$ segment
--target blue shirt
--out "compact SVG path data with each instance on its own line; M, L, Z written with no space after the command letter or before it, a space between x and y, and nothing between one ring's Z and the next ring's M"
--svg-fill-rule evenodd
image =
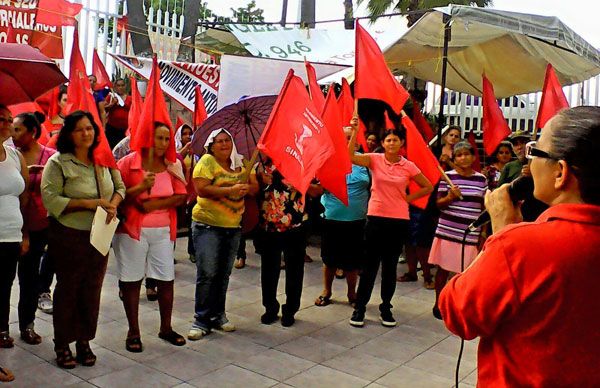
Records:
M321 198L321 202L325 209L322 217L329 220L342 221L352 221L361 220L366 218L367 209L369 197L369 190L370 176L367 168L362 166L352 165L352 172L346 176L347 188L348 192L349 206L347 207L331 193L326 191Z

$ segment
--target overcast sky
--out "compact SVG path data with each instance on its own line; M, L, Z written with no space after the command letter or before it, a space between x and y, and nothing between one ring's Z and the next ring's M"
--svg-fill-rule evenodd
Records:
M600 49L600 28L598 24L598 17L600 13L600 2L595 0L493 0L493 8L504 10L559 17L562 21L594 46ZM326 20L343 18L343 0L316 0L316 10L317 20ZM230 8L235 8L246 5L249 0L206 0L210 9L223 16L231 14ZM257 5L265 10L265 21L280 21L282 0L256 0ZM289 0L287 20L291 22L298 19L298 6L301 0ZM366 0L355 12L355 16L365 16ZM341 22L336 28L343 28Z

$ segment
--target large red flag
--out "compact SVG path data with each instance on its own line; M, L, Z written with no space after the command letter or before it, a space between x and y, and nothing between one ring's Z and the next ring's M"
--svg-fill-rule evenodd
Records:
M338 103L341 114L342 122L343 126L349 126L352 118L354 114L355 105L354 100L351 89L346 79L342 77L342 87L341 92L338 98ZM358 131L357 138L358 143L362 146L366 153L368 149L365 134L366 133L366 129L363 122L359 119L359 127Z
M481 163L479 154L479 150L476 142L476 138L474 133L472 129L467 136L467 140L473 148L474 152L474 161L472 165L472 167L475 171L480 172L481 172Z
M143 100L139 91L137 87L137 81L134 77L130 77L131 95L132 101L128 115L128 129L130 140L134 135L138 120L140 119L142 112L143 104Z
M174 164L177 159L172 124L165 101L163 92L160 86L160 71L156 56L153 57L153 65L141 114L135 130L131 138L130 149L139 152L143 149L149 149L154 147L154 137L155 123L160 123L169 128L171 139L165 157L169 161Z
M322 116L324 122L334 146L334 153L330 158L326 160L322 167L318 170L316 175L322 186L335 196L348 207L348 197L346 175L352 172L352 166L348 152L346 137L344 133L338 105L332 88L330 88L325 104Z
M441 177L438 167L439 163L437 159L425 142L423 138L414 124L408 116L402 116L402 123L406 130L406 141L407 159L415 163L425 177L435 186ZM427 206L428 196L424 196L410 203L422 209ZM412 180L409 184L409 192L414 192L420 189L420 186Z
M306 70L308 82L308 86L311 98L313 102L319 113L322 113L325 105L325 98L317 82L316 76L316 72L313 66L309 62L305 61Z
M206 110L200 86L198 85L195 89L195 102L193 116L193 132L205 121L208 116Z
M77 110L87 111L91 113L100 132L99 137L99 143L94 152L94 163L103 166L111 168L117 168L117 166L104 132L102 122L100 119L96 103L94 99L86 72L85 65L79 47L79 42L77 29L75 29L71 54L69 83L67 91L67 113L71 113Z
M356 37L355 56L355 84L354 86L355 98L363 98L380 100L388 104L396 114L400 113L409 97L408 93L404 88L395 78L387 66L381 50L375 41L361 25L357 19L355 37Z
M295 76L293 70L290 70L262 134L256 147L269 156L278 170L300 193L305 194L312 180L325 161L334 153L334 149L331 138L306 90L304 83L300 77Z
M427 120L422 113L417 102L413 100L412 102L413 108L413 116L412 120L415 125L421 134L427 142L431 141L435 135L434 131L431 128Z
M92 74L96 77L96 81L95 90L101 90L107 87L113 88L113 86L109 76L104 66L104 65L100 59L96 49L94 47L93 53L92 70Z
M542 94L536 122L536 128L543 128L547 121L562 109L570 107L561 85L550 62L547 66Z
M483 141L485 153L489 156L493 154L498 145L512 133L505 119L495 96L493 86L489 80L483 74L483 120L482 124L483 134Z
M83 5L69 2L65 0L39 0L38 5L38 10L35 21L39 24L43 24L51 26L75 26L76 22L75 17L82 9Z

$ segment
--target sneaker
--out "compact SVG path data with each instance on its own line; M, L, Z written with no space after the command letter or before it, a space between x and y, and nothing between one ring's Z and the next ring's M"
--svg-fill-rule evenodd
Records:
M198 327L193 327L189 330L187 338L193 341L198 340L205 336L209 334L209 331L206 330Z
M387 311L381 312L380 317L381 324L386 327L395 327L397 324L390 310Z
M48 314L52 314L53 310L53 302L50 293L43 293L39 295L38 302L38 309L39 309L43 312Z
M215 327L218 331L219 330L226 332L232 332L236 330L236 328L234 324L228 321L224 323Z
M351 326L358 327L363 327L364 325L364 321L365 313L356 309L355 308L349 322Z

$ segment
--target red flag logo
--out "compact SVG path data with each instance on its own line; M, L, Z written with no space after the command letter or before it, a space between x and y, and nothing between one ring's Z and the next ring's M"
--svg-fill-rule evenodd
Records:
M551 64L548 64L547 66L542 94L536 122L536 128L543 128L546 123L557 113L562 109L570 107L561 85Z
M506 121L495 97L493 86L489 80L483 75L483 120L482 124L483 132L483 141L485 153L489 156L493 154L498 145L512 133Z
M311 181L326 160L330 158L334 151L332 141L313 102L311 101L301 78L294 75L294 70L290 70L263 132L256 147L269 156L280 173L300 192L304 195Z

